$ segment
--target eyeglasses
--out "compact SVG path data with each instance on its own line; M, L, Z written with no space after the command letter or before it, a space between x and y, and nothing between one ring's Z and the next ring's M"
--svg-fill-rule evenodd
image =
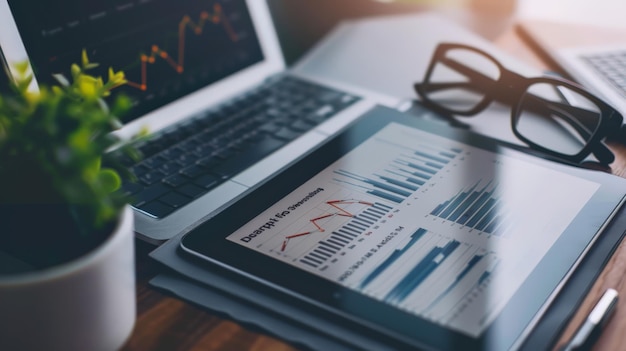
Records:
M604 138L619 135L623 117L613 108L583 88L571 82L555 77L545 77L528 78L507 69L493 57L481 50L466 45L445 43L438 46L430 63L423 82L413 85L425 106L443 113L464 116L476 115L495 101L511 105L511 126L514 134L531 148L552 156L575 163L579 163L592 153L600 163L608 164L614 161L614 154L601 142Z

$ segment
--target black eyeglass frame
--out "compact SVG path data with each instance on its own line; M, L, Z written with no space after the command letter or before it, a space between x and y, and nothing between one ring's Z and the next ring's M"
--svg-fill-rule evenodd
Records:
M505 102L511 106L511 128L515 136L532 148L548 155L574 163L581 163L590 153L594 154L600 163L609 164L613 162L615 157L602 141L605 137L609 137L619 132L624 118L618 111L596 96L577 84L561 78L544 76L531 78L525 77L504 67L500 62L491 55L482 50L468 45L451 43L441 43L436 49L429 64L423 82L414 84L414 89L421 99L422 103L427 107L443 113L464 116L473 116L482 111L495 101ZM600 120L597 126L587 140L586 144L576 155L570 155L554 151L537 144L527 138L518 131L516 126L519 119L524 95L531 85L545 83L567 88L593 102L600 109ZM477 81L471 85L485 95L480 102L467 111L450 109L429 98L429 90L433 90L432 85L429 81L435 69L438 64L444 64L457 70ZM454 49L462 49L474 52L483 56L490 61L499 69L500 75L498 79L494 80L454 60L446 59L446 52ZM446 83L450 86L458 86L464 83Z

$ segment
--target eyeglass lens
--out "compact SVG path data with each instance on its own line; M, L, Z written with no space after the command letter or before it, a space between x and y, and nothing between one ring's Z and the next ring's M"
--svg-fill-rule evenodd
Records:
M573 89L556 83L536 83L529 86L521 98L514 119L514 127L518 133L533 143L550 150L563 154L573 156L581 152L598 129L601 119L601 111L597 105L586 97Z
M500 71L497 65L490 59L476 52L460 48L454 48L446 51L443 57L435 63L427 79L426 98L450 111L463 114L470 111L479 105L486 97L485 85L492 84L499 79Z
M433 65L423 84L422 95L433 103L450 112L460 114L470 114L478 111L472 111L481 104L494 99L510 104L518 103L513 115L513 129L526 141L560 154L571 156L579 154L598 129L601 119L601 110L594 102L574 88L556 81L541 81L529 85L518 101L505 92L499 91L508 87L495 85L499 83L501 72L497 63L479 52L463 48L449 48Z

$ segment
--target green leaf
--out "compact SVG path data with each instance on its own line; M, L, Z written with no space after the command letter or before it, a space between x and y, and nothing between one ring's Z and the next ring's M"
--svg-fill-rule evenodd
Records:
M114 102L113 103L111 111L114 116L120 117L127 111L129 111L132 107L133 102L132 101L128 96L124 95L118 95Z
M93 69L99 67L99 64L95 63L90 63L84 66L85 70L88 70Z
M65 87L69 87L70 85L70 83L64 75L60 74L53 74L53 76L61 86Z
M122 182L120 177L116 171L112 169L105 168L100 171L98 175L98 179L103 188L106 192L111 193L117 190L121 187Z
M16 66L16 79L11 91L0 95L0 202L9 204L18 203L52 203L77 208L76 215L72 217L81 234L87 236L95 234L100 224L109 225L129 199L116 191L122 184L120 175L134 177L131 173L118 162L105 162L111 167L119 167L119 169L101 167L100 160L116 141L110 133L116 120L132 107L132 101L127 97L115 98L111 110L103 97L117 86L126 83L124 73L110 68L103 78L90 75L87 70L98 65L90 62L85 49L76 64L67 67L64 75L53 75L57 82L52 86L41 83L37 92L29 90L32 80L32 69L26 61ZM140 158L139 151L125 141L120 141L118 146L135 160ZM70 229L72 238L76 237L75 230ZM0 239L5 235L0 228ZM67 222L62 226L74 226Z
M85 67L89 65L89 61L86 50L84 49L83 48L81 55L81 59L82 67Z
M29 70L29 66L30 68L28 61L25 61L15 64L15 68L18 73L23 76L26 75Z
M71 74L73 78L73 79L77 79L81 73L82 70L81 69L77 64L72 64L71 67Z
M32 81L32 76L28 76L21 79L21 80L17 82L17 87L20 92L25 93L27 93L26 92Z

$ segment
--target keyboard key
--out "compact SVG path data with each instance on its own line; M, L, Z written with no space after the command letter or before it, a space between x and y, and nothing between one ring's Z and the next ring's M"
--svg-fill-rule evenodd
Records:
M209 155L213 152L215 151L215 146L207 143L205 144L197 145L190 151L200 157L208 156Z
M161 165L158 169L161 172L165 175L170 175L178 172L181 166L177 163L172 161L168 161L168 162Z
M189 151L193 150L195 146L196 146L202 143L201 142L195 138L189 138L177 144L177 147L185 151Z
M191 153L187 154L182 154L177 157L173 160L181 166L184 167L194 164L198 159L199 157Z
M172 149L168 149L162 152L161 155L171 160L173 160L180 156L184 154L184 153L185 152L178 148L170 148Z
M358 100L359 99L355 96L347 94L344 94L340 100L341 104L346 105L352 104L354 102Z
M205 157L197 161L197 164L209 169L213 168L221 162L221 160L219 157L211 155L212 156Z
M199 177L194 180L194 183L204 188L204 189L208 189L212 188L216 186L220 183L220 179L215 176L208 174L206 174Z
M324 102L331 102L338 99L341 95L342 94L336 91L326 91L328 92L321 93L318 99Z
M305 120L298 119L289 125L289 128L296 131L305 132L311 129L315 124L312 123Z
M282 139L289 141L294 139L298 137L298 136L302 134L302 132L293 130L289 128L285 127L284 127L280 129L280 130L273 134L273 136L277 138Z
M155 169L158 168L167 161L166 159L158 155L151 157L141 161L141 164L151 169Z
M150 168L146 167L145 165L139 164L132 167L131 166L131 171L136 177L140 177L150 171Z
M143 154L145 158L149 157L157 153L163 149L162 146L160 146L158 142L154 140L152 140L146 142L138 147L139 151Z
M274 122L268 122L259 127L258 129L260 132L273 133L277 132L282 127Z
M206 193L207 189L204 188L193 184L186 184L177 189L177 193L178 192L186 196L193 198L195 198L205 193Z
M186 204L190 202L192 200L191 198L175 192L171 192L159 198L159 202L160 201L172 207L177 208L181 207Z
M325 105L321 107L314 113L322 117L328 117L332 114L333 114L335 110L333 106L329 105Z
M317 124L319 124L325 121L326 119L327 118L314 113L312 114L308 114L306 118L305 119L310 122L316 125Z
M626 83L623 82L626 78L626 70L623 65L626 61L626 52L605 52L607 53L583 56L583 59L592 66L601 77L607 80L624 96L626 96Z
M105 163L110 161L111 162L115 162L115 161L119 162L122 166L129 167L129 168L137 163L134 159L120 151L115 151L115 152L105 155L105 160L103 160Z
M163 183L167 185L175 188L180 186L189 182L188 178L178 173L176 173L164 179L163 178Z
M174 211L175 208L164 204L158 201L153 201L138 207L137 208L154 216L158 218L163 218Z
M215 158L222 159L222 160L227 159L233 155L234 154L234 150L230 148L226 147L225 148L215 151L212 156Z
M284 145L284 141L269 137L266 137L258 143L251 145L239 154L233 157L228 159L223 163L213 169L213 172L223 177L228 177L238 173Z
M247 94L221 106L194 115L187 122L167 129L147 141L140 142L137 146L144 154L145 159L140 164L127 159L125 163L140 181L136 183L125 182L120 191L135 198L134 206L159 218L166 216L192 199L219 185L227 179L245 169L300 135L326 120L332 115L358 100L356 96L349 95L292 77L285 76L271 80Z
M150 185L155 183L161 180L165 175L161 172L157 170L152 170L138 177L140 181L146 185Z
M132 204L136 206L140 206L153 200L165 194L170 191L170 188L161 183L157 183L145 188L141 191L133 196L135 200Z
M201 175L202 174L206 173L206 171L203 167L194 164L194 165L188 167L180 171L181 174L189 178L195 178Z
M138 183L133 182L129 181L124 181L120 189L120 192L125 196L130 196L139 192L144 189L144 186Z

